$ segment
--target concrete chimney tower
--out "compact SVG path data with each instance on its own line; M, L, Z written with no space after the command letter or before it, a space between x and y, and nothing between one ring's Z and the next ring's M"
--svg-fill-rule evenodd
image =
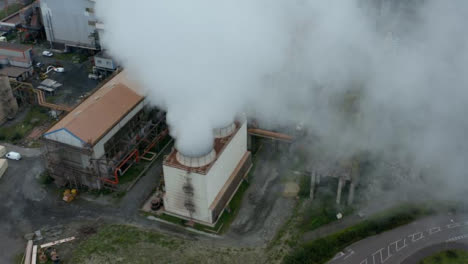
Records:
M165 160L163 166L165 188L164 201L164 207L165 213L207 225L215 225L217 220L235 193L242 180L246 176L252 165L250 153L247 149L247 123L243 121L233 123L213 131L215 136L214 147L210 152L196 157L188 156L174 149Z

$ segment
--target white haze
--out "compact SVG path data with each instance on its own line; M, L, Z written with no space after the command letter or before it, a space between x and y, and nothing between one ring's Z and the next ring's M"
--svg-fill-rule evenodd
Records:
M455 195L467 190L465 164L468 159L468 144L465 139L468 128L467 110L468 100L466 65L468 61L468 1L460 0L443 1L433 0L394 1L376 0L298 0L294 1L266 0L174 0L170 1L152 0L109 0L97 2L96 12L107 27L101 41L144 85L146 94L153 103L167 110L172 135L176 138L176 147L184 153L194 155L206 152L211 148L213 140L212 129L229 124L238 113L246 111L267 125L294 125L301 121L330 147L328 151L347 157L360 150L369 150L391 156L419 169L430 169L433 173L426 180L442 192L448 190ZM362 89L357 118L345 119L332 102L339 96L357 87Z
M156 104L167 108L167 121L170 126L172 136L176 138L176 148L187 155L199 155L210 151L213 143L213 128L226 126L233 122L235 114L242 111L248 93L260 86L262 76L271 72L280 64L288 40L284 37L284 18L281 13L281 4L272 4L267 0L252 1L248 0L225 0L177 1L148 0L130 1L126 0L98 1L97 11L107 27L102 42L115 56L124 62L125 67L143 82L149 99Z

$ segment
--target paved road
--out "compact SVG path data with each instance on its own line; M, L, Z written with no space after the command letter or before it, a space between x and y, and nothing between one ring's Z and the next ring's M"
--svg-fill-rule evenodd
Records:
M401 263L406 259L419 252L425 248L436 245L441 245L442 248L445 243L468 244L468 215L459 215L455 216L445 215L439 215L422 219L405 226L365 239L353 244L338 254L328 263L335 264L379 264L386 263L390 264L397 263Z

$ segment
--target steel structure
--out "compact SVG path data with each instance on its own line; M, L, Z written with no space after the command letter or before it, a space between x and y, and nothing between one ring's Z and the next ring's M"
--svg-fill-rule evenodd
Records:
M45 143L45 156L47 160L47 167L51 176L56 180L56 184L60 186L69 185L75 188L88 188L97 182L98 189L105 188L113 190L117 190L120 182L119 177L134 165L140 162L141 159L150 159L163 149L162 143L168 135L168 130L165 121L165 113L155 109L150 109L146 108L137 115L105 144L105 154L99 158L93 158L93 150L91 145L80 148L47 139L43 139ZM83 166L82 161L83 157L89 161L87 166ZM74 157L78 157L79 162L73 162Z

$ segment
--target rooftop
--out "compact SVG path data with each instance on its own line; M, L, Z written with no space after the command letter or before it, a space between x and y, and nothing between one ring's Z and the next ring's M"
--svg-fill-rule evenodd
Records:
M15 43L4 42L0 42L0 49L5 49L17 51L24 52L28 50L32 49L32 46Z
M10 77L16 78L20 76L24 73L29 71L28 69L17 67L12 66L8 66L0 69L0 74L2 74L6 75Z
M177 160L176 156L178 151L174 148L168 156L164 159L164 165L181 169L186 171L193 172L201 174L206 175L219 156L220 156L225 148L231 140L237 133L241 125L236 122L236 128L235 132L228 136L223 138L215 138L214 143L214 149L216 153L216 157L213 162L201 167L189 167L182 164Z
M129 88L130 82L127 80L124 81L124 72L121 72L91 95L71 112L62 119L46 132L46 134L52 133L59 130L65 129L84 142L94 145L111 129L136 106L145 98L137 93L133 89Z

